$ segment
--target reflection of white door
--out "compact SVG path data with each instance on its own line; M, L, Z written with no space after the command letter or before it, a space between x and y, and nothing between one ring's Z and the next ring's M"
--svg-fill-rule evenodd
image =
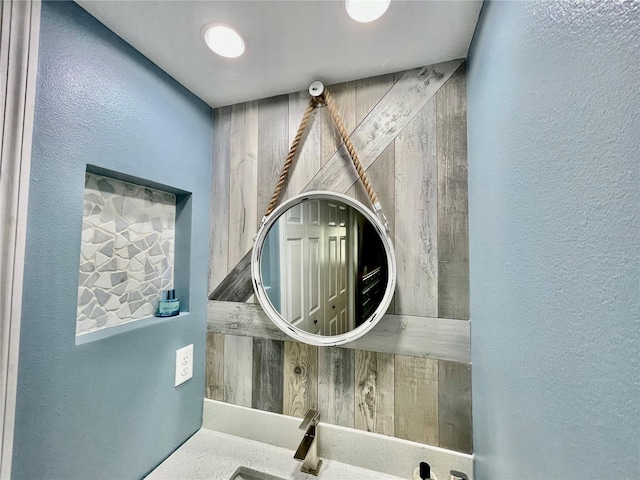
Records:
M334 335L343 333L347 331L348 317L348 291L347 272L348 268L347 247L347 229L349 225L348 217L349 213L344 205L327 202L323 202L322 209L324 229L324 240L326 249L325 276L326 291L325 296L325 320L323 331L325 335Z
M320 329L324 318L323 287L321 264L323 260L322 227L320 223L320 202L316 200L309 200L291 208L283 215L284 223L281 229L281 248L280 267L282 283L281 302L281 309L283 317L299 328L312 333L322 333Z
M348 242L348 232L351 228L349 209L343 205L320 200L307 200L285 212L280 230L281 254L280 261L281 283L281 312L284 318L297 327L309 332L324 335L333 335L343 333L349 330L349 291L353 288L349 273Z

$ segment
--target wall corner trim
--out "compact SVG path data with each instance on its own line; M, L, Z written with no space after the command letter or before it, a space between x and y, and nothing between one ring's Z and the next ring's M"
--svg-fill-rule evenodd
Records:
M3 233L0 237L0 331L0 461L0 478L9 479L11 475L11 465L13 445L21 315L23 272L26 240L27 206L30 170L40 23L41 1L26 2L15 0L8 0L0 4L0 103L3 107L3 113L0 119L0 215Z

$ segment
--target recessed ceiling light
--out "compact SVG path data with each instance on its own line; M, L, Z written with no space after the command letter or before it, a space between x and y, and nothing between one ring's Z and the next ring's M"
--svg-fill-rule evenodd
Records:
M359 22L364 23L370 22L379 18L386 12L390 4L390 0L345 0L346 10L350 17Z
M231 58L235 58L241 56L245 50L245 43L241 35L233 28L225 25L217 24L213 24L205 28L204 39L209 48L217 54L224 57Z

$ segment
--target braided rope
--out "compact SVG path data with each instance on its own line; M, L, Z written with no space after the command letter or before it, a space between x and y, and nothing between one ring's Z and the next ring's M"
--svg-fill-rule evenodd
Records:
M357 172L374 207L375 207L378 201L376 194L359 159L342 120L339 115L332 96L329 91L325 89L323 96L330 114L336 125L343 141L349 153Z
M290 148L290 150L284 165L282 169L274 191L265 213L265 217L272 213L279 201L280 196L286 182L289 171L293 163L301 138L308 123L311 114L313 110L317 105L317 100L312 96L305 111L295 137Z
M381 218L388 231L388 226L386 218L382 212L377 196L369 180L365 170L358 157L345 126L337 110L333 97L326 88L320 97L311 97L301 120L298 130L290 148L289 153L281 171L279 178L264 216L265 218L272 213L278 203L289 173L295 159L300 142L309 121L310 116L313 110L324 102L325 103L351 158L355 168L375 210Z

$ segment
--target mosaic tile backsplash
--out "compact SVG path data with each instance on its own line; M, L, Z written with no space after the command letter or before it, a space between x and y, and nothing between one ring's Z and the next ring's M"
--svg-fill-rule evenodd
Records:
M155 313L161 291L173 288L174 276L173 264L174 253L176 198L173 194L90 173L86 173L85 184L76 331L77 335L151 316Z

